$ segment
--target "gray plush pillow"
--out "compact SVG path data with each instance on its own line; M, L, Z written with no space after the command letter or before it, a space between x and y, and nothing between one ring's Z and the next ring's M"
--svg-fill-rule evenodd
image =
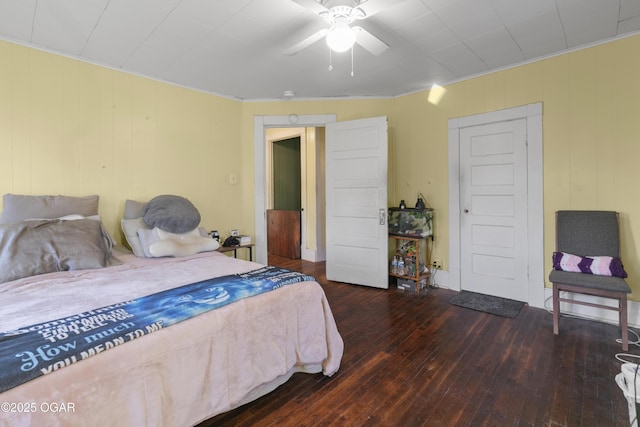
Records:
M41 196L23 195L5 194L3 197L3 209L0 223L5 224L17 222L30 219L50 219L57 218L72 214L79 214L83 216L89 216L98 215L98 210L99 196L93 195L84 197L62 196Z
M125 200L125 209L123 219L127 220L130 219L134 219L143 217L144 213L144 209L146 205L146 202L142 202L131 200Z
M0 225L0 247L4 248L0 253L0 283L40 274L61 271L73 270L94 269L121 264L117 258L113 257L104 240L100 222L89 219L80 219L76 220L44 220L26 221Z
M150 200L145 206L143 218L144 222L150 227L156 227L162 230L172 233L184 233L196 229L200 222L201 217L196 207L187 199L179 196L171 195L161 195Z

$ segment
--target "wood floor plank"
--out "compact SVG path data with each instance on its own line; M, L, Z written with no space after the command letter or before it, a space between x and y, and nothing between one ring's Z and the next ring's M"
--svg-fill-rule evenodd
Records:
M417 295L392 289L384 290L327 281L324 263L312 263L300 260L293 261L272 257L270 263L313 275L322 285L345 343L345 351L340 370L331 379L322 375L296 374L285 384L261 399L202 423L200 427L229 426L474 426L629 426L627 402L614 380L622 365L615 358L621 347L615 340L620 336L617 326L580 319L562 317L559 336L553 335L551 315L543 310L525 306L516 318L506 318L449 305L448 300L456 293L445 289L430 289L427 294Z

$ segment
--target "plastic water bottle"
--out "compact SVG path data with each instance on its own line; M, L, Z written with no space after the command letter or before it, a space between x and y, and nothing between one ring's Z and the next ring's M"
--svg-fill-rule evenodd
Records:
M397 274L398 268L398 257L396 256L394 256L392 261L391 268L391 273L393 274Z
M405 264L404 261L403 257L399 257L398 266L398 270L397 274L400 275L404 275Z

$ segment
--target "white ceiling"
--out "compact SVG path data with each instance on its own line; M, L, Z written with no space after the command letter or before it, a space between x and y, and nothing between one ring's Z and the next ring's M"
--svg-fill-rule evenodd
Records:
M357 45L354 49L354 74L351 78L351 53L332 54L333 70L329 71L329 51L323 40L292 56L283 55L284 50L326 26L322 18L291 0L0 0L0 38L133 73L228 97L251 100L280 98L285 90L294 90L296 98L385 96L396 96L429 88L434 83L443 84L596 43L640 32L640 0L368 0L386 8L357 24L374 34L391 47L383 54L374 56Z

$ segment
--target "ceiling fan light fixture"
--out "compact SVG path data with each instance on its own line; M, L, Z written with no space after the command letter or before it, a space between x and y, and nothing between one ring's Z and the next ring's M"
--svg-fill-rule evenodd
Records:
M336 52L344 52L352 48L356 40L356 33L344 20L336 23L329 29L329 32L326 37L326 42L331 49Z

